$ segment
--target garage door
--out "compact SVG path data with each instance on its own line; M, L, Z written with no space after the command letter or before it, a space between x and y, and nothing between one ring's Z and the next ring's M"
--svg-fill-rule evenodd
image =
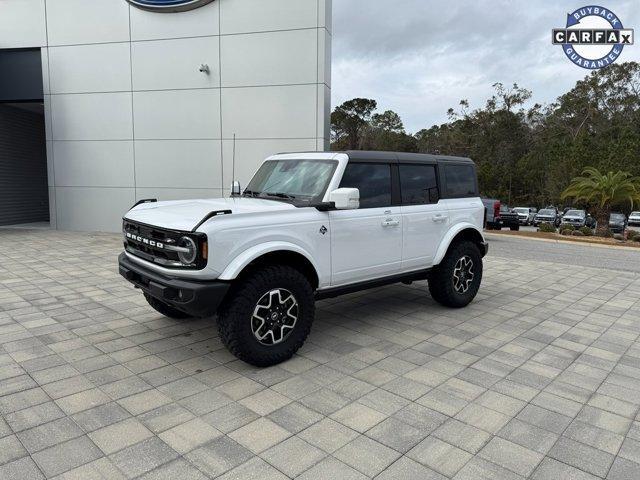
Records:
M40 50L0 50L0 130L0 225L48 221L49 216L45 129L44 120L42 78Z

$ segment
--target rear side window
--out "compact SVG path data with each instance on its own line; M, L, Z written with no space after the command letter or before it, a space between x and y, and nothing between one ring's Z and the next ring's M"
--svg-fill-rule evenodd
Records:
M391 190L391 168L389 164L348 163L340 185L341 188L358 188L360 192L360 208L373 208L390 206L392 197Z
M445 183L445 193L448 198L477 196L476 177L475 170L472 165L445 165L440 167L443 168Z
M399 165L401 188L402 203L405 205L411 205L430 204L437 203L439 199L439 194L435 166L431 165Z

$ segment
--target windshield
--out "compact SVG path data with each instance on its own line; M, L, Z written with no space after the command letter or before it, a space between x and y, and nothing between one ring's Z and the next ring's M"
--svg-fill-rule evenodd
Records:
M610 220L613 221L623 221L625 220L625 216L622 214L620 214L614 213L610 215Z
M541 211L540 209L539 215L544 216L551 216L555 215L555 211L550 209L542 209Z
M272 160L264 162L252 179L244 192L244 196L275 199L288 200L298 203L307 204L321 201L327 187L333 175L337 162L328 160Z
M564 215L566 216L585 217L585 211L579 210L570 210Z
M631 213L630 216L632 216L636 217L640 216L640 211L635 211Z
M529 213L529 209L527 208L517 207L513 209L518 213L524 214L528 214Z

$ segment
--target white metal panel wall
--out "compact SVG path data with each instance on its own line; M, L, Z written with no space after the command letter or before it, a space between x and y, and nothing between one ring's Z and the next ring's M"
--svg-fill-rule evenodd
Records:
M229 187L233 170L244 185L265 156L282 151L327 149L329 139L331 0L217 0L199 10L170 14L152 13L131 7L123 0L1 0L0 47L42 47L50 198L53 225L59 228L87 230L119 230L119 218L136 198L174 199L221 195ZM197 71L201 63L209 65L209 75ZM236 137L235 169L232 162L234 133Z

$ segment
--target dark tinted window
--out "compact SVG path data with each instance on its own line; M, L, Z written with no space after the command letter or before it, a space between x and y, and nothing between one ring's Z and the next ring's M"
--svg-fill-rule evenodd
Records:
M407 205L438 203L439 197L435 166L431 165L419 165L399 165L400 175L402 199L402 203Z
M444 165L444 174L446 185L445 190L448 197L467 197L477 195L476 186L476 178L475 169L470 165Z
M347 166L340 185L341 188L358 188L360 192L360 208L370 208L391 206L391 174L390 165L384 164L349 163Z

